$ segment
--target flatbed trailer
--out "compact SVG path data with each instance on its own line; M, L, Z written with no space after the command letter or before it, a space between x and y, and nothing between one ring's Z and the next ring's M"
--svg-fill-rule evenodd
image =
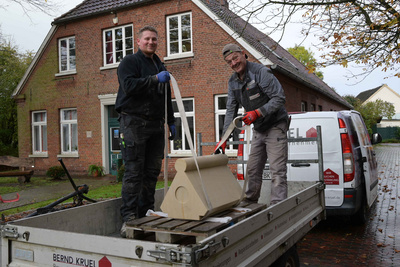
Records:
M127 239L119 237L119 230L122 223L119 214L121 199L114 199L19 220L1 226L1 266L15 267L20 266L88 266L92 267L119 266L255 266L269 266L291 248L324 217L324 187L322 183L314 183L292 195L287 199L266 209L264 204L246 209L244 205L238 215L233 211L215 216L230 217L235 218L228 222L208 222L198 223L197 227L189 227L185 230L175 230L172 219L155 217L153 221L164 220L151 226L138 224L135 228L135 239ZM157 191L157 196L163 197L162 191ZM181 229L184 222L179 222ZM168 227L162 223L169 223ZM295 186L307 186L299 184Z
M196 221L150 216L138 219L129 224L127 232L129 238L121 238L118 233L123 223L120 214L121 198L113 199L13 221L0 226L0 266L9 267L60 267L75 266L98 267L147 266L205 266L209 267L238 266L300 266L295 244L302 238L325 217L325 205L323 173L319 182L310 182L288 181L288 198L272 206L266 206L269 202L270 180L263 181L261 196L258 204L243 204L223 211L207 219ZM156 190L155 210L159 210L164 197L164 190ZM318 154L322 156L321 141L318 137ZM314 160L319 162L322 171L322 162L321 158Z

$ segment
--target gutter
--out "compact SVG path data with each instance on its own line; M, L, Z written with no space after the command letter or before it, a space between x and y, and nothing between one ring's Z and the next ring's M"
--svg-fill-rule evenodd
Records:
M54 35L58 27L58 26L53 25L36 53L31 63L26 71L24 75L19 82L12 95L14 98L19 95L20 92L25 85L27 81L37 64L44 51L47 47L50 41Z

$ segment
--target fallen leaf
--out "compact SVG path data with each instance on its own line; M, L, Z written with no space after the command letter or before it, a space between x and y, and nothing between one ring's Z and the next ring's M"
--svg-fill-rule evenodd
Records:
M383 231L384 230L379 228L378 231L382 233Z
M394 236L389 236L391 235L387 236L390 238L394 238Z

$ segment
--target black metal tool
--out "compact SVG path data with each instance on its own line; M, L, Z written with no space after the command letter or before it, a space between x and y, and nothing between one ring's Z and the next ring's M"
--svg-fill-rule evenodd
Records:
M89 189L89 187L85 184L78 186L76 186L76 185L69 173L66 167L61 158L57 158L63 168L73 188L74 188L74 192L71 193L46 206L44 207L39 208L33 213L27 216L27 217L31 217L42 214L45 214L52 211L54 207L63 202L71 198L77 197L77 204L75 205L82 205L83 201L83 199L87 200L91 202L98 202L83 195L88 193Z

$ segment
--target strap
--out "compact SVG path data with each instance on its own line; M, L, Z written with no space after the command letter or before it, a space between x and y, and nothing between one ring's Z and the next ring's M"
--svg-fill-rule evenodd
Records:
M235 129L236 128L242 130L247 129L243 126L241 127L237 127L237 125L240 125L241 119L244 117L242 116L237 116L231 123L228 127L220 141L218 146L214 149L216 150L228 139L231 134Z
M197 160L197 156L195 152L192 139L191 134L189 130L189 127L182 99L179 89L178 85L174 77L170 74L171 81L174 93L178 108L181 119L186 137L188 141L191 152L196 165L197 170L200 178L202 189L206 199L207 205L209 210L212 210L212 205L210 201L209 197L205 189L204 182L201 175Z

